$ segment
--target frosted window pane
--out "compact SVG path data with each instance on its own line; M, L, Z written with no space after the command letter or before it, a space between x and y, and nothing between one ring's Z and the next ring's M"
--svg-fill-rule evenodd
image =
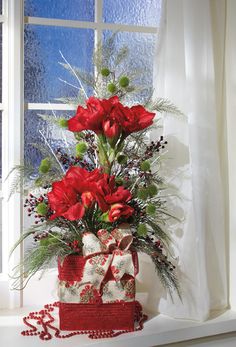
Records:
M156 38L155 34L134 33L126 32L119 32L116 36L115 40L116 48L118 49L124 45L128 46L130 52L128 57L119 67L115 67L118 74L125 74L129 75L129 71L136 71L136 77L133 81L135 85L140 85L141 88L148 87L152 90L153 72L153 60ZM138 102L142 102L142 97L146 97L147 93L140 93ZM104 38L112 36L110 31L104 31Z
M114 23L128 24L145 26L154 26L154 27L158 26L160 20L161 8L161 0L134 0L130 1L124 0L115 0L117 1L109 0L103 0L103 18L105 22Z
M73 76L58 63L63 61L60 55L59 51L61 51L70 64L87 71L92 71L92 56L94 44L94 31L87 29L75 29L59 27L55 27L28 25L25 29L25 100L28 102L46 102L51 101L55 102L54 98L58 98L64 96L75 95L76 89L60 81L60 79L64 80L78 87L78 83Z
M70 118L76 113L72 111L36 111L30 110L25 112L24 127L24 155L25 163L33 166L35 170L35 176L38 172L38 167L40 163L42 158L47 155L41 153L40 148L44 145L44 141L39 131L41 131L48 141L50 145L54 150L60 147L62 148L66 148L66 144L64 139L66 134L67 141L66 143L69 145L73 142L74 138L72 133L68 131L62 129L57 126L45 121L40 118L38 114L45 114L55 120L55 117L66 118Z
M51 18L64 19L76 20L87 21L94 21L94 0L34 0L25 0L25 16L31 16Z

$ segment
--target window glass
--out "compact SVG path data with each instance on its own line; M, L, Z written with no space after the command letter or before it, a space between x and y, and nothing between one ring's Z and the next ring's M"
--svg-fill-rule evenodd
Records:
M115 46L117 50L121 47L128 45L129 51L129 55L119 67L116 67L116 70L119 75L129 75L134 72L134 75L131 82L139 86L141 91L138 95L139 100L131 100L134 101L142 102L142 97L147 97L147 87L151 91L153 87L152 83L153 79L153 59L155 46L156 36L155 34L138 33L124 32L118 32L115 37ZM103 36L105 40L112 35L112 31L105 31Z
M25 16L31 16L51 18L64 19L76 20L85 21L94 21L94 0L34 0L25 0Z
M73 111L56 111L50 110L46 111L34 110L30 110L25 112L24 130L24 147L25 164L28 166L33 166L32 177L28 177L33 179L37 178L38 171L38 167L42 159L47 156L48 152L50 152L49 146L55 151L60 148L67 148L67 146L70 151L71 144L74 139L73 133L66 131L62 129L56 125L58 119L63 118L67 119L73 116L76 113ZM42 118L42 116L47 118L47 121ZM46 144L44 137L46 138L48 145ZM66 139L65 136L65 131L66 133Z
M31 25L27 25L25 29L25 101L37 103L42 102L57 102L53 99L68 96L72 96L77 93L78 81L74 80L76 78L58 63L63 61L59 51L61 51L63 55L70 64L83 70L91 72L93 70L92 61L92 56L94 45L94 31L89 29L75 29L60 27L43 26ZM70 86L68 83L75 85L75 87ZM66 83L61 81L66 81Z
M117 1L109 0L103 0L103 18L105 22L113 23L126 24L145 26L152 26L156 27L160 21L161 5L161 0L134 0L130 1L124 0L115 0Z

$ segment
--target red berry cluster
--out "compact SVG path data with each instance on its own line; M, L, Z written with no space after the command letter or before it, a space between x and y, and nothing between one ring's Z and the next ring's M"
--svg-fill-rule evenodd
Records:
M58 159L65 169L67 169L71 166L78 165L78 164L80 161L80 159L73 156L70 156L66 153L61 150L61 148L58 148L56 151L56 155Z
M40 232L35 232L33 236L34 241L36 242L48 237L49 233L48 231L46 231L39 233Z
M28 215L29 217L33 215L34 215L35 220L35 224L39 224L37 223L42 222L45 220L45 216L42 216L38 214L36 208L39 203L44 202L47 196L46 194L41 195L38 197L37 197L32 194L30 194L28 198L26 198L24 203L24 207L27 208Z
M155 152L159 152L161 150L159 149L164 149L166 144L169 142L165 141L163 136L160 136L159 140L155 142L153 141L148 145L146 149L144 154L144 158L147 159L151 158Z

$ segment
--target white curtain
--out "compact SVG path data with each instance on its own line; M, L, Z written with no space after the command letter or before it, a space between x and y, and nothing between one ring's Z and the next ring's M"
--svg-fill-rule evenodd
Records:
M228 181L225 133L225 77L224 73L225 51L226 4L225 0L164 0L163 5L163 13L161 27L159 31L157 53L155 59L155 72L154 87L157 95L169 99L174 103L185 113L186 117L170 116L166 115L163 120L164 134L168 139L168 152L163 169L163 175L177 188L181 198L173 199L175 213L184 219L183 223L170 226L175 245L180 270L179 277L182 289L183 303L175 296L174 305L169 297L162 297L159 304L159 311L172 317L199 320L208 319L211 309L224 309L228 304L228 298L226 244L228 226L227 211L227 193Z

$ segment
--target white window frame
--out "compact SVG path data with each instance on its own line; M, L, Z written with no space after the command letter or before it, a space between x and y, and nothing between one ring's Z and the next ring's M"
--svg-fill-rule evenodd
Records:
M53 297L52 292L56 292L53 284L50 288L56 276L54 271L42 278L40 288L37 279L32 279L25 291L23 303L23 292L10 291L10 281L8 277L9 270L14 265L18 263L22 256L22 248L18 248L8 264L8 256L10 248L16 239L20 236L23 224L22 207L22 198L20 194L15 194L8 202L7 198L10 187L10 181L4 181L9 171L14 165L23 163L23 128L24 110L68 110L74 110L69 105L59 104L31 103L24 104L23 97L24 78L23 73L23 33L25 23L39 25L49 25L76 28L87 28L95 30L95 43L101 39L103 30L124 31L150 33L157 33L157 28L106 23L102 23L102 6L103 0L95 0L96 9L95 14L95 22L87 22L31 17L23 18L23 0L3 0L3 6L4 12L0 19L3 24L3 100L1 106L3 121L3 137L2 141L3 151L3 199L3 271L0 275L0 309L4 306L10 308L19 307L24 304L32 306L36 297L38 304L42 304ZM235 221L230 224L229 237L230 241L229 254L229 297L230 309L217 321L207 322L202 324L192 323L198 330L189 330L187 322L186 329L190 333L186 335L188 339L228 332L235 330L236 316L236 273L234 269L236 257L236 234L234 229ZM185 340L180 330L184 328L182 324L169 324L172 331L169 339L157 339L158 333L152 334L155 339L155 343L168 343ZM232 168L230 183L232 187L236 182L233 174L236 170ZM28 294L34 290L34 299ZM232 119L232 125L236 128L235 120ZM162 318L158 317L157 323L162 322ZM234 201L229 207L234 207ZM174 329L178 332L173 334Z
M22 0L17 1L11 0L2 0L3 10L2 20L3 30L3 41L2 45L3 57L2 68L3 74L2 79L3 83L2 106L1 104L2 114L2 162L4 165L2 167L2 241L2 272L0 275L0 286L1 290L0 301L0 308L5 307L13 308L22 305L22 294L24 293L10 290L9 270L19 262L21 258L22 250L20 246L10 260L8 261L10 249L21 233L22 227L22 199L20 194L16 194L9 201L10 180L5 181L10 169L16 165L22 164L23 156L23 114L24 109L23 104L23 36L22 32L23 18L22 13L23 5Z

